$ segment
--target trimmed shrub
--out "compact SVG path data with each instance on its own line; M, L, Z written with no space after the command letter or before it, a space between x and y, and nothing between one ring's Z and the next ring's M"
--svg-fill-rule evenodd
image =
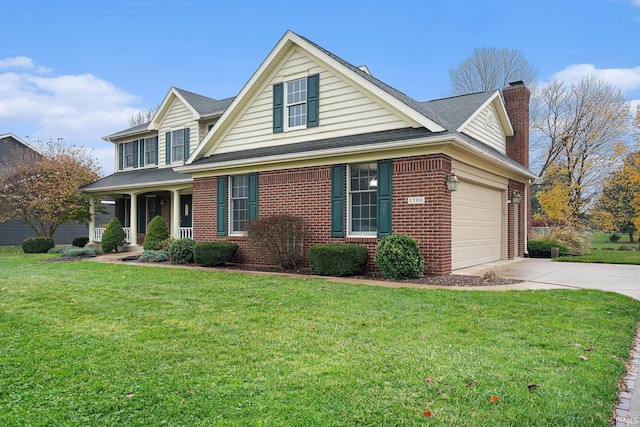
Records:
M46 253L55 246L53 239L49 238L39 237L32 237L25 239L22 243L22 248L25 253Z
M117 251L118 246L123 246L125 239L125 233L122 227L121 223L118 218L113 218L108 224L103 234L101 244L102 250L105 254L113 251Z
M160 215L157 215L149 222L146 235L144 240L143 245L144 250L157 250L156 246L160 243L169 238L169 232L166 224L164 220Z
M384 278L396 280L407 279L417 279L423 277L425 264L424 260L416 243L413 239L406 235L401 234L384 237L377 246L374 258L374 262L380 270Z
M171 243L175 241L176 239L170 237L160 242L156 245L156 250L163 250L168 252L170 247Z
M608 240L613 243L617 243L620 239L621 237L619 234L615 233L614 233L609 236Z
M194 260L195 262L204 266L218 266L223 265L231 260L235 255L239 247L236 243L230 242L200 242L195 245L194 252Z
M330 276L347 276L360 274L364 272L366 268L369 255L366 247L355 244L337 243L317 245L310 247L308 251L308 261L314 273L319 275Z
M82 248L86 246L89 242L89 237L75 237L72 242L72 246L79 247L77 248Z
M187 238L175 240L170 244L168 253L170 260L172 264L183 264L192 263L194 260L194 250L196 243L193 239Z
M66 248L60 253L61 257L94 257L101 253L97 248L87 247L77 247L73 246Z
M139 262L148 263L160 262L164 262L169 260L169 252L162 250L145 250L138 259Z
M293 269L299 261L303 259L304 253L303 249L305 229L305 223L303 218L289 215L270 215L272 216L263 217L250 221L247 225L247 235L249 240L253 242L258 251L272 262L279 265L286 270Z
M60 254L69 248L64 246L59 246L50 249L46 252L49 254Z
M563 245L558 242L550 240L530 240L527 245L528 249L529 256L533 258L551 258L551 248L555 247L559 248L559 252L564 253L570 253L570 249Z

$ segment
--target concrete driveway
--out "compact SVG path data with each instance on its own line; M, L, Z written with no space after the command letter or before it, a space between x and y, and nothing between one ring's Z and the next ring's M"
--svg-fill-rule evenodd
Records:
M479 276L492 268L496 268L500 277L523 280L531 284L532 289L567 287L572 288L595 289L620 293L640 300L640 265L623 265L553 262L549 259L521 258L511 261L503 261L471 267L454 271L453 274L466 274ZM526 287L526 283L521 283L521 287Z

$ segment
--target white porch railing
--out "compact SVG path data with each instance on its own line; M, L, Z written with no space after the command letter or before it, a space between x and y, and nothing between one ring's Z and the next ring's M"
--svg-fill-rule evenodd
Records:
M193 228L191 227L180 227L179 230L179 237L180 239L187 238L192 239L193 237Z
M93 241L96 242L101 242L103 234L105 230L105 228L95 228L94 231ZM123 227L123 229L125 233L125 240L126 244L131 242L130 236L131 238L131 231L130 227Z

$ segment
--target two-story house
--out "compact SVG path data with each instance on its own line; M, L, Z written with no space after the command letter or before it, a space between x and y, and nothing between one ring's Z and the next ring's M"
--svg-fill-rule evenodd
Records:
M148 221L158 213L164 217L174 237L192 237L198 241L230 240L240 244L239 263L266 263L246 239L245 224L255 217L284 213L304 217L308 227L305 247L320 243L345 242L361 244L373 252L380 238L393 233L405 233L417 240L426 262L426 274L446 274L456 268L524 255L529 215L529 181L537 177L528 169L528 121L529 91L520 81L505 89L423 102L418 102L375 78L366 67L356 67L305 38L288 31L235 98L218 101L172 87L152 122L105 137L115 145L117 172L84 188L89 193L115 196L121 221L129 231L130 246L140 245ZM92 227L91 238L99 240L99 230Z

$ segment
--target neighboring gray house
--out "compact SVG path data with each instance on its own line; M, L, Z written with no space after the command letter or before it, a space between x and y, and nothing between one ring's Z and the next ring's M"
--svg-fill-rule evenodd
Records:
M6 168L19 162L37 161L42 155L40 152L25 141L15 135L10 133L0 134L0 168ZM27 238L35 236L35 232L27 225L16 221L17 222L0 222L0 246L6 246L19 245ZM56 231L54 238L56 244L70 244L74 238L88 235L88 227L81 224L65 224ZM106 218L113 217L113 204L104 206L111 212Z

